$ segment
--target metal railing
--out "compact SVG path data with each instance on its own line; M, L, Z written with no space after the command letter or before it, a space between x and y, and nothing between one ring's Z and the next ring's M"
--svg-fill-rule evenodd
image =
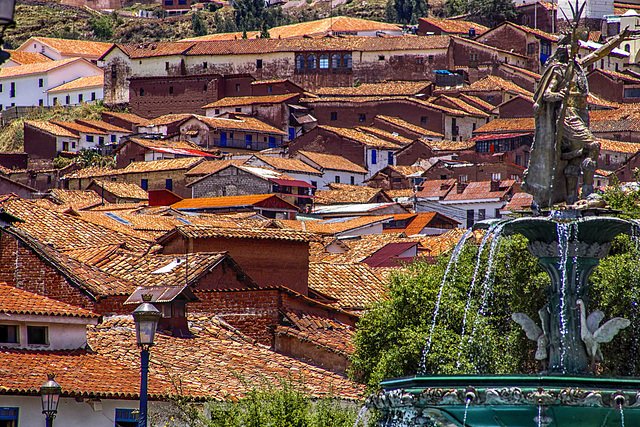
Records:
M275 144L269 144L269 142L253 141L248 141L244 139L233 139L227 138L223 144L221 138L214 138L213 140L214 146L219 147L237 148L244 149L255 150L260 151L269 148L273 148L277 147L281 145L281 141L276 141Z

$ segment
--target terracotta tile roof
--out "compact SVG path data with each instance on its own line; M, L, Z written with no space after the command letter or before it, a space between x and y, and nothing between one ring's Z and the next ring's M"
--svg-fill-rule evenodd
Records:
M476 35L480 35L489 30L489 28L473 22L467 21L448 19L424 18L419 18L419 21L423 21L441 29L441 31L451 34L468 34L470 29L475 29Z
M426 252L431 256L437 256L453 249L461 238L466 232L467 230L463 228L456 228L440 235L424 237L420 240L421 243ZM472 238L474 238L478 244L484 232L479 231L474 233Z
M155 140L151 139L141 138L128 138L128 141L131 141L143 147L152 148L162 148L179 149L196 150L200 150L202 147L190 141L185 141ZM115 150L117 152L122 146L122 145Z
M202 107L203 108L217 108L235 106L242 106L264 104L280 104L300 95L297 93L289 93L285 94L277 95L253 96L233 97L226 97Z
M148 119L146 119L131 113L125 113L109 111L110 112L103 112L109 116L111 116L136 124L142 124L148 122Z
M271 194L261 194L257 195L233 196L214 197L202 198L184 199L170 206L175 209L189 209L211 207L229 207L253 205L257 203L263 202L273 197L278 197L277 195Z
M601 145L600 149L603 150L617 152L622 153L633 154L637 153L640 149L640 144L636 143L616 141L612 140L602 139L598 139Z
M399 198L413 197L414 193L414 191L411 187L406 189L390 190L385 190L388 196L395 200Z
M113 45L112 43L107 43L81 40L77 40L57 38L52 38L36 36L31 38L37 40L56 50L62 54L80 56L93 56L100 57L110 49Z
M637 84L640 83L640 78L635 77L630 75L614 71L604 70L598 69L597 71L610 77L616 80L622 80L626 82L631 83Z
M430 109L457 116L466 116L470 114L457 109L446 107L428 102L417 98L400 96L358 96L356 97L333 97L311 98L302 98L299 102L310 104L322 103L333 104L357 104L373 102L380 102L382 103L394 101L403 101L409 103L418 104Z
M309 262L309 288L335 299L338 301L335 305L345 310L364 310L374 303L383 300L387 287L366 264L354 263L343 264L324 262Z
M557 9L556 5L552 2L540 1L535 2L543 7L548 10L553 10ZM524 7L531 6L535 3L524 3L520 4L518 4L514 7Z
M50 210L39 206L29 201L13 197L3 200L0 205L7 212L25 221L14 226L42 244L47 245L56 250L74 249L88 247L104 246L106 244L120 245L124 248L136 252L146 252L150 247L154 246L156 242L151 242L125 234L112 231L104 227L90 223L74 216Z
M507 68L517 72L539 80L541 77L541 75L532 71L522 68L517 67L511 64L501 63L500 66L501 67Z
M81 77L53 88L44 92L50 93L67 91L80 89L94 87L100 87L104 85L104 75L96 75L98 76Z
M106 133L100 130L83 125L78 123L61 121L52 120L51 123L64 128L78 136L80 132L83 133L98 135L106 135Z
M527 193L521 192L514 194L511 199L503 209L504 210L508 210L512 211L530 209L533 201L533 196Z
M104 167L90 166L70 173L63 176L63 178L85 178L100 177L119 174L123 171Z
M47 192L47 197L55 201L56 203L65 205L70 204L75 204L84 202L93 204L101 201L101 198L98 194L91 190L76 190L56 189L52 189Z
M589 31L588 40L589 41L598 42L600 41L602 32L600 31Z
M185 173L186 176L198 177L199 176L205 176L223 169L231 164L237 165L239 166L244 164L247 159L224 159L222 160L217 160L205 161L197 165Z
M151 57L180 55L185 53L196 44L192 42L186 42L182 43L178 42L149 42L147 43L116 44L115 46L119 48L132 59L139 59Z
M276 170L280 171L311 174L322 175L322 172L305 163L298 159L292 158L285 158L272 156L258 155L254 155L253 157L267 164ZM251 157L245 164L245 166L251 166Z
M529 118L521 118L499 119L495 119L475 130L473 134L515 132L533 132L535 129L535 121L533 117Z
M311 257L310 259L314 261L326 261L334 263L356 263L362 261L383 247L390 243L407 242L419 242L421 238L409 238L405 237L404 233L385 233L383 234L372 234L360 236L354 239L340 239L341 244L347 247L345 253L330 254L322 247L315 246L310 253ZM330 242L325 242L325 246Z
M519 25L511 22L505 22L504 26L505 25L509 25L519 29L533 35L543 38L552 42L556 42L559 37L556 35L545 32L541 30L528 27L523 25Z
M245 130L269 133L283 135L287 133L256 118L247 116L237 115L235 119L219 117L193 116L195 117L209 126L215 129Z
M491 191L491 181L470 182L466 187L462 193L458 194L458 191L450 191L444 199L445 202L464 201L491 199L495 198L500 199L504 197L511 189L515 181L513 180L500 181L499 189L496 191Z
M315 204L329 205L330 204L359 203L371 203L383 190L379 188L364 186L329 183L331 190L319 190L315 192Z
M21 65L25 65L33 63L46 62L52 61L51 59L44 55L38 52L26 52L15 50L6 50L10 55L10 59Z
M275 332L278 335L286 335L294 337L302 341L312 343L320 347L341 355L349 357L354 353L355 349L353 342L355 331L351 326L332 319L307 313L289 308L285 308L281 310L285 325L277 325Z
M522 94L530 97L534 94L522 88L514 83L493 75L489 75L476 81L470 85L461 89L460 92L497 91L509 91Z
M80 119L76 119L76 122L90 127L94 127L107 133L114 132L129 134L133 133L131 130L119 127L109 123L103 121L93 120Z
M323 125L319 125L318 128L328 131L366 146L394 149L402 148L398 145L393 143L354 129L346 128L342 128Z
M312 233L278 229L266 228L228 228L208 226L201 226L185 225L176 227L180 234L189 238L218 238L263 239L308 242L318 240L318 238Z
M322 51L349 51L354 52L381 51L446 50L450 42L450 36L427 36L423 37L409 36L391 36L381 37L359 36L349 36L349 37L282 39L277 39L273 37L269 39L248 39L191 43L174 43L180 45L191 45L185 53L187 55L218 55L241 54L254 54L268 52L275 53L279 52ZM135 50L135 58L141 57L162 56L162 52L159 46L157 49L146 49L145 53L139 50Z
M109 210L101 211L95 210L85 210L77 213L82 219L91 223L105 227L116 232L128 235L148 241L155 241L155 239L174 229L177 224L173 223L167 224L170 221L154 216L155 221L150 221L154 227L138 227L139 221L134 220L132 217L138 219L136 215L126 215L118 211Z
M451 189L455 187L456 183L456 179L448 179L446 180L431 180L423 181L420 185L421 190L417 194L418 197L425 198L434 198L441 199L445 197Z
M190 169L203 161L203 157L187 157L185 158L168 159L143 162L145 161L137 162L133 162L128 165L122 171L122 173L142 173L164 171L175 170Z
M463 150L469 149L475 146L475 142L469 140L463 141L458 141L444 140L439 141L428 141L427 144L435 151Z
M392 219L392 216L388 215L364 215L359 217L343 217L338 220L332 219L317 221L295 221L301 224L303 230L306 231L324 235L333 235L337 234L378 223L386 222Z
M191 114L169 114L165 115L152 119L148 120L140 124L140 126L151 127L162 126L180 123L187 120L194 116Z
M109 257L120 250L120 245L115 245L107 245L88 248L74 249L62 251L65 255L83 264L94 265L98 262L103 260L108 257Z
M356 173L365 174L368 172L365 168L352 162L341 156L328 154L318 153L301 150L297 152L302 156L306 157L323 169L336 170Z
M410 166L394 165L390 165L389 167L404 177L418 173L422 173L426 170L422 167L418 166Z
M333 394L349 399L362 399L364 387L341 376L290 357L279 354L241 334L234 328L216 317L200 316L189 318L193 338L183 339L157 334L151 357L150 376L159 377L172 384L180 384L180 394L184 396L199 396L218 400L238 398L262 381L272 384L279 384L283 381L291 378L292 373L304 379L306 390L315 397ZM127 317L89 329L88 344L99 354L138 369L140 356L136 343L133 321Z
M409 145L412 141L411 139L403 137L399 135L388 132L384 130L373 127L355 127L359 130L370 134L376 137L389 140L399 145L404 146Z
M428 81L386 81L379 83L368 83L362 84L356 87L322 87L315 91L315 94L322 96L336 96L340 97L351 96L412 96L422 92L432 84Z
M65 137L77 138L78 136L61 127L57 125L50 122L41 121L25 120L24 122L25 124L41 130L56 136Z
M602 99L590 93L589 93L587 97L587 101L589 105L591 105L603 107L611 109L619 108L623 107L624 104L620 104L616 102L608 101Z
M117 182L102 180L95 180L92 182L96 183L99 188L102 188L117 197L127 199L131 199L148 200L148 192L144 190L138 185L134 183Z
M54 69L68 65L75 62L81 62L86 61L80 58L70 58L62 60L45 62L30 63L30 64L4 68L0 68L0 79L22 76L33 74L39 74L46 73Z
M50 373L56 373L55 379L62 387L62 397L75 397L138 399L140 385L139 370L134 360L124 361L80 349L72 351L48 351L0 349L0 357L2 361L0 368L0 387L5 394L38 395L40 387ZM167 398L177 393L169 379L159 379L152 373L148 382L149 395L152 399ZM128 338L135 345L135 336ZM128 350L137 353L133 347Z
M489 114L488 114L482 110L475 107L467 103L463 100L458 98L450 97L445 95L441 95L437 98L442 99L454 104L456 108L469 113L470 114L482 116L489 117Z
M436 132L431 131L416 125L410 123L405 121L398 117L387 116L383 115L377 115L376 118L399 127L405 128L413 132L419 133L425 136L440 137L445 136Z
M83 317L90 318L99 318L100 315L85 309L29 292L1 283L0 284L0 312L10 314L48 315L55 316Z

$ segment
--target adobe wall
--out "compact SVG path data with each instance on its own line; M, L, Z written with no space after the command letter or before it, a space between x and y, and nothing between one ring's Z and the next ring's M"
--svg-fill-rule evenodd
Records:
M39 158L45 158L52 159L57 156L57 142L56 137L25 124L24 129L24 150L30 157Z
M336 373L345 376L350 365L346 357L319 346L312 342L304 341L292 336L277 334L276 332L274 342L274 350L279 353L286 355Z
M624 82L620 81L615 81L597 72L589 74L587 79L589 84L589 91L593 94L605 100L619 103L628 102L638 102L638 98L628 98L634 101L627 101L623 99L624 87Z
M517 17L516 18L515 23L538 29L551 34L553 29L552 20L555 12L548 10L543 6L538 3L534 5L526 6L516 8Z
M101 112L101 120L105 122L121 128L131 130L133 133L135 130L135 125L134 125L128 121L116 116L111 115L107 112Z
M191 189L186 187L186 179L185 174L186 170L182 169L180 170L159 171L147 172L131 173L116 175L112 177L117 182L134 183L140 186L142 179L148 179L147 191L158 190L164 190L166 187L166 179L172 179L172 192L183 198L191 198ZM90 181L89 179L86 184L88 185Z
M293 140L289 147L289 155L293 155L299 150L338 155L343 157L365 168L367 167L365 156L365 150L363 146L352 141L341 137L331 132L324 131L316 127L315 129Z
M518 98L499 108L499 118L526 118L534 116L533 107L532 103L522 98Z
M395 164L401 166L410 166L420 159L428 159L435 156L434 152L430 148L425 145L421 144L414 144L410 146L403 149L401 153L395 155Z
M134 161L138 162L145 161L145 154L148 149L143 147L138 144L132 142L128 142L116 153L116 169L122 169L124 168Z
M229 167L209 176L191 186L193 198L206 197L235 196L258 194L267 194L271 192L272 187L268 181L249 173L233 167Z

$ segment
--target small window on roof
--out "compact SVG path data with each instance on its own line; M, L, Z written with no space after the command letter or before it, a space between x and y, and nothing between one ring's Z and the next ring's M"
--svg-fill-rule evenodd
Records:
M17 325L0 325L0 343L19 343L19 330Z
M27 338L28 344L33 345L44 345L48 344L48 327L44 326L27 326Z
M114 220L115 220L120 223L127 225L132 225L132 223L124 219L116 214L109 212L105 212L104 215L105 215Z

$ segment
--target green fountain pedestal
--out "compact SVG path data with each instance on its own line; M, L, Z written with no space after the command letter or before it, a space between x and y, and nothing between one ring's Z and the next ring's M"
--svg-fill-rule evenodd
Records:
M599 355L598 342L585 334L588 299L588 278L603 257L608 254L612 241L618 234L637 234L638 224L632 221L611 217L582 217L574 211L569 211L570 219L565 211L562 217L530 217L478 223L475 228L488 230L505 235L521 234L529 240L528 248L549 275L552 283L547 292L548 303L540 312L543 332L547 340L548 371L544 375L530 376L429 376L390 380L381 383L382 391L368 399L368 406L377 409L382 414L381 427L425 426L465 426L473 427L560 426L593 427L620 426L624 420L626 424L640 426L640 379L618 379L594 377L590 372L591 362ZM628 322L617 317L616 322Z

